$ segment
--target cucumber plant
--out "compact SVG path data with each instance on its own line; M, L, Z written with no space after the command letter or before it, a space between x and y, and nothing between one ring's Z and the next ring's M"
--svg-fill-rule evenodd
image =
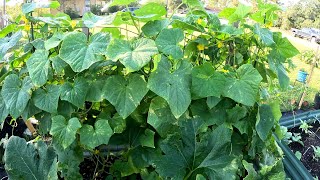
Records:
M84 15L81 21L72 21L66 14L48 15L39 18L31 15L36 8L55 8L60 5L55 0L47 4L25 3L22 8L25 15L16 20L25 24L13 24L9 27L0 31L0 57L2 61L1 78L0 114L2 119L10 115L14 118L21 117L26 120L32 116L39 120L38 132L40 136L28 144L23 138L11 137L5 144L4 164L10 179L82 179L78 166L84 159L84 152L94 155L100 154L107 162L109 178L176 179L194 179L198 178L211 179L285 179L282 161L282 153L273 134L280 136L280 127L278 123L281 116L278 102L268 99L263 88L267 84L271 86L278 79L281 88L287 88L290 82L285 69L289 59L300 52L280 33L269 31L268 26L277 18L276 11L280 10L276 5L259 3L257 8L241 5L235 8L226 8L217 15L206 12L201 3L196 0L182 0L189 10L186 16L167 15L166 8L159 3L148 3L133 12L119 12L106 16L97 16L89 12ZM114 0L111 5L127 6L134 1ZM110 152L111 147L123 147L118 152ZM222 24L219 18L226 18L230 24ZM89 33L82 33L83 26L89 28Z

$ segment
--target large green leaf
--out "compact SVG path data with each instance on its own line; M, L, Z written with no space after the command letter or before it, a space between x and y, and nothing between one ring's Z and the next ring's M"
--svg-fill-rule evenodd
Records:
M177 120L172 113L167 103L164 99L160 97L155 97L151 102L149 109L148 117L147 122L153 127L154 127L161 137L165 137L169 134L176 132L178 127L177 124Z
M140 102L146 94L148 91L147 84L142 76L140 76L136 74L132 74L125 78L121 76L111 76L111 77L107 79L104 88L104 95L107 100L113 105L114 105L118 113L124 118L128 117L136 108L140 103Z
M33 101L31 100L30 100L27 105L22 114L21 115L21 116L25 121L29 119L31 117L40 112L41 112L41 109L40 109L35 106Z
M69 179L74 180L83 179L82 175L80 173L80 163L84 161L83 155L83 151L81 147L75 143L71 144L68 148L64 148L59 144L54 141L53 143L54 147L55 150L58 156L58 160L59 170L61 172L61 176L65 179Z
M64 83L61 88L61 96L60 96L62 100L65 100L73 104L78 107L83 107L86 97L89 88L88 84L84 78L78 77L80 78L76 78L73 84L69 82Z
M273 38L275 42L275 44L273 46L277 51L279 53L286 58L290 58L295 56L295 55L299 54L299 52L291 43L286 37L282 38L282 34L278 32L279 33L273 33Z
M57 112L58 104L60 93L60 87L57 85L48 85L43 89L39 88L33 93L33 97L32 98L35 104L35 106L43 110L51 113L55 113Z
M128 5L132 3L136 2L136 0L115 0L110 4L110 8L112 6L123 6Z
M224 92L224 96L228 97L239 103L241 103L248 106L253 106L254 104L258 99L259 86L262 79L261 75L259 73L253 66L249 64L245 64L240 67L236 72L236 77L228 77L226 81L226 86Z
M0 39L0 61L2 61L4 56L6 55L7 51L15 46L19 41L22 37L22 33L23 32L19 31L15 33L10 37L7 37Z
M256 127L257 133L262 140L265 141L270 133L270 132L276 121L275 117L273 114L272 107L266 104L264 104L259 107L259 112L257 116Z
M236 177L237 167L234 162L234 155L230 154L231 150L230 146L232 133L231 130L222 125L210 132L205 136L198 137L199 132L203 123L200 119L188 119L180 122L181 136L171 135L166 139L161 142L160 147L164 154L156 159L154 162L156 169L160 176L165 178L180 179L194 179L197 174L205 175L209 179L235 179Z
M81 123L80 123L78 118L72 118L68 120L66 120L63 116L60 115L52 117L52 123L50 133L57 142L65 149L71 145L76 138L76 134L78 129L81 128Z
M166 14L166 10L164 6L158 3L149 3L136 10L134 12L136 18L151 20L159 19Z
M101 119L100 119L96 121L94 127L90 125L83 125L81 129L80 130L80 143L90 148L91 149L93 149L98 146L104 144L108 144L109 140L113 133L113 131L110 126L107 120Z
M178 19L174 19L171 25L172 25L173 28L178 28L184 30L203 32L204 32L204 29L200 28L200 26L198 26L198 27L193 24L189 22L186 22L182 20Z
M89 87L90 87L87 93L86 100L86 101L95 102L99 102L103 100L103 89L105 81L105 79L100 78L98 79L88 79L89 85L90 83Z
M8 110L2 97L1 95L0 97L0 124L2 124L2 123L8 115L9 114L9 110Z
M252 7L250 6L239 5L237 8L226 8L222 11L219 14L220 17L224 17L228 20L230 24L234 22L244 20L245 17L249 14L252 9Z
M262 41L264 43L268 46L269 46L275 43L273 39L273 33L269 30L266 28L262 28L258 25L260 24L255 24L254 27L254 33L258 35Z
M52 57L48 59L52 62L52 67L57 75L64 75L65 67L66 69L69 65L58 56L54 56L56 57Z
M248 173L246 177L245 176L244 180L254 180L259 178L259 177L255 169L254 168L252 163L248 163L247 161L243 160L242 163L244 167Z
M41 86L45 84L48 78L49 65L50 63L48 58L49 54L49 52L45 50L39 50L37 49L31 56L27 62L27 66L31 80L32 80L33 84L37 86Z
M182 2L189 6L189 7L193 9L193 8L197 8L204 9L203 6L202 2L198 0L183 0Z
M0 30L0 38L4 38L5 37L9 34L13 32L14 32L14 31L17 26L17 24L10 24Z
M141 38L132 42L116 39L112 41L108 47L107 52L108 57L115 61L118 60L130 71L137 71L139 70L147 64L151 60L151 56L152 56L158 53L158 51L154 41L150 39Z
M170 55L175 59L179 59L183 57L183 53L181 48L179 47L178 43L182 41L184 39L184 35L182 30L180 29L163 29L160 33L155 41L156 44L159 50L166 54Z
M100 61L104 59L103 55L106 49L109 42L110 36L106 34L102 33L98 33L91 36L89 42L87 42L87 38L85 34L80 32L74 32L65 36L61 46L60 53L60 57L67 63L68 63L75 72L80 72L84 70L89 68L93 63Z
M146 129L139 137L139 141L141 145L141 146L146 147L155 148L154 143L154 138L155 132L149 129Z
M276 73L280 86L282 89L286 89L289 87L290 83L290 79L288 76L288 74L286 68L282 62L286 61L285 60L285 59L278 51L272 50L268 56L267 55L269 67L274 73Z
M228 117L227 121L230 122L235 123L241 119L245 117L246 117L247 113L247 109L243 106L236 105L236 106L231 109L228 109L226 110L227 114L227 119Z
M84 14L82 19L84 24L89 28L93 28L99 26L101 27L102 26L110 25L113 21L115 17L116 16L112 14L108 16L98 16L92 13L92 12L88 12Z
M171 63L163 56L160 61L156 70L152 72L149 78L148 84L148 88L158 95L165 99L168 103L173 114L176 118L180 117L187 109L191 102L190 85L191 87L191 65L188 61L184 60L180 61L177 66L176 70L172 71Z
M23 139L15 136L11 136L7 144L4 157L5 164L5 168L9 178L12 179L17 179L40 180L53 180L58 179L57 174L57 162L56 155L53 148L46 145L43 141L38 141L35 145L27 142Z
M46 50L49 50L56 47L60 44L64 37L64 34L63 34L59 32L58 32L54 34L53 35L53 36L49 38L49 39L44 42L44 46Z
M165 19L161 20L149 21L141 28L143 33L147 36L150 37L155 36L160 33L163 29L167 28L170 23L171 22L167 19Z
M215 71L213 67L210 63L204 63L204 64L193 68L192 71L192 87L191 89L192 93L195 97L196 98L200 98L212 96L219 97L223 93L225 85L225 80L226 82L224 75L220 73Z
M33 86L30 77L26 76L22 82L17 75L13 74L11 74L5 78L3 86L1 92L1 94L6 105L6 106L10 113L14 118L18 118L22 113L26 107L30 98L31 98L31 89Z
M208 109L211 109L217 105L221 100L222 99L214 96L209 96L211 97L208 97L206 102L208 107L210 108Z

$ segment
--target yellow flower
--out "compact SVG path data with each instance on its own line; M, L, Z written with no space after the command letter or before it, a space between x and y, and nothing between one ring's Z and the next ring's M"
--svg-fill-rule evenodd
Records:
M197 23L200 24L204 21L203 20L199 18L198 20L197 18Z
M273 24L270 20L270 22L266 23L266 27L269 28L273 26Z
M230 72L229 71L229 70L222 69L221 72L226 73Z
M201 51L205 49L203 48L205 48L203 44L198 44L197 47L198 50Z
M77 23L75 20L72 20L70 23L70 24L72 28L76 27Z
M97 149L95 149L93 153L97 155L98 154L101 152Z
M217 46L218 48L222 48L223 47L223 43L220 41L218 41Z
M214 37L215 33L214 30L213 32L212 30L211 35L213 35Z
M24 26L24 30L29 31L30 31L31 27L29 24L27 24Z
M21 18L21 21L22 19L25 23L26 25L28 23L28 19L23 15Z

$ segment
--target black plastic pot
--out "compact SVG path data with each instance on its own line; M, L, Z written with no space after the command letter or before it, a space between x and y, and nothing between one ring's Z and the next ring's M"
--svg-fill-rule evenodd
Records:
M283 165L284 163L284 168L288 177L294 180L313 180L313 177L301 162L302 161L298 160L294 154L287 145L279 140L277 140L278 144L281 148L284 154ZM315 120L313 119L318 119L318 116L320 116L320 110L316 110L316 111L307 112L299 114L295 116L285 117L280 119L280 125L288 128L292 128L301 125L301 121L304 121L309 122Z

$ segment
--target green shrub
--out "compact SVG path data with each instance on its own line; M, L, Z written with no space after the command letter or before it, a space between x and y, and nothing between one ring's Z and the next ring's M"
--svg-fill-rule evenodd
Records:
M298 54L298 50L281 34L270 31L263 22L273 21L277 8L260 4L258 12L246 6L225 9L218 16L228 18L230 24L238 21L238 26L222 25L217 15L207 14L199 1L185 1L189 12L185 17L174 17L165 18L166 12L164 5L146 4L133 14L128 12L118 12L114 15L103 17L88 13L83 16L82 21L90 30L89 36L79 31L74 21L59 17L41 18L26 16L35 26L33 36L28 36L30 29L26 28L21 33L21 28L17 25L12 36L0 40L1 44L0 59L10 56L3 66L8 72L1 76L0 121L9 114L15 118L21 117L26 120L32 116L39 120L38 130L39 136L32 142L28 143L23 139L13 136L6 142L4 159L6 169L10 179L82 179L78 165L84 161L84 154L89 156L96 166L96 170L90 175L93 179L106 173L110 179L238 179L248 178L257 179L285 178L281 154L274 135L281 136L279 122L281 114L278 102L264 96L262 84L279 80L279 86L285 90L289 84L284 63L288 63L290 58ZM124 25L129 28L130 33L119 34ZM128 1L114 1L115 5L126 6ZM250 24L245 20L251 17L258 23ZM100 29L103 25L112 27ZM269 12L267 17L261 12Z
M64 13L68 15L70 15L68 16L72 19L76 19L81 17L80 16L79 13L71 8L67 8Z

